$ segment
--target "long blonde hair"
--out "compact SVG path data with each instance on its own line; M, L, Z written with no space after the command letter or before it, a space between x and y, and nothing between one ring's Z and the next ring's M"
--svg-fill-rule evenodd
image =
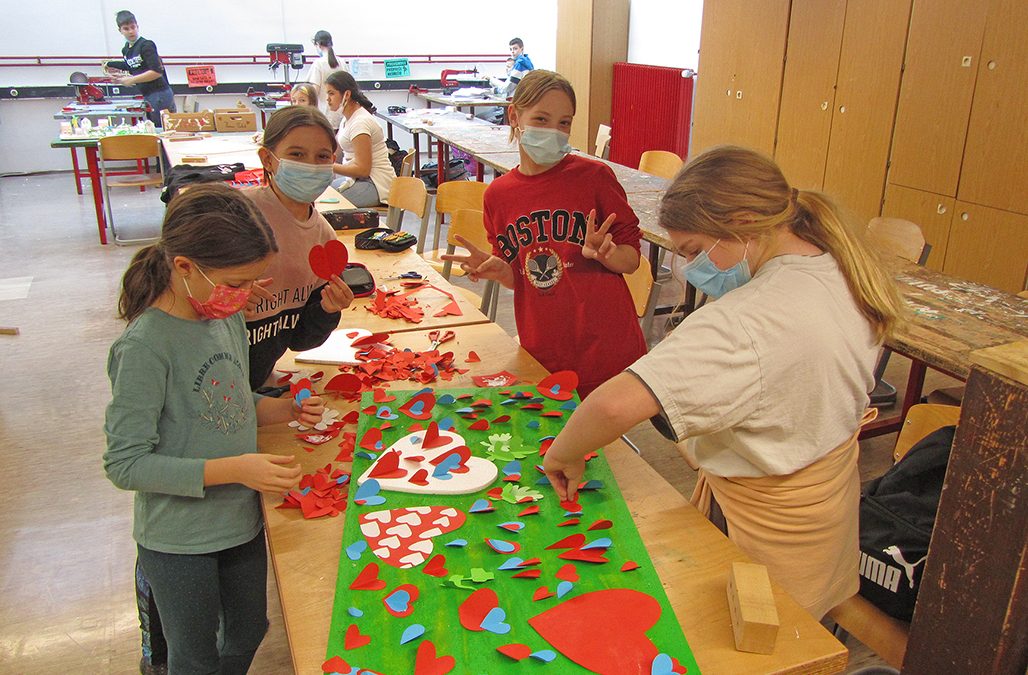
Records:
M792 189L774 161L756 152L742 147L722 146L710 150L692 160L676 177L662 199L659 220L664 228L698 233L718 238L734 238L740 240L767 236L784 227L803 240L830 254L837 262L860 311L874 328L879 339L883 339L892 333L902 313L902 303L894 284L875 254L858 234L861 230L850 224L837 206L824 193Z
M519 113L539 102L545 94L552 90L558 90L564 92L570 99L573 114L576 110L577 105L575 92L572 85L564 76L552 71L540 69L529 71L518 84L510 104ZM511 126L509 141L515 140L515 128Z

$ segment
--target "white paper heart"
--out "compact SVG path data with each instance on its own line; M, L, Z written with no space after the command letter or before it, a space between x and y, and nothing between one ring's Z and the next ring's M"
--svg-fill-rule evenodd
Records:
M422 447L425 431L414 432L399 439L383 452L382 456L391 451L398 451L408 473L402 478L377 478L382 490L420 494L468 494L477 492L493 483L499 474L494 462L478 457L470 456L465 464L467 471L460 473L450 472L445 479L433 475L437 467L431 461L452 454L455 449L467 445L460 435L451 431L439 430L439 436L446 440L446 445L426 449ZM422 468L427 472L424 485L412 483L408 479ZM376 465L372 464L356 482L361 485L368 480ZM417 462L405 461L412 457L422 457Z
M387 548L382 547L374 550L373 552L375 556L383 560L387 560L391 555L392 552Z
M434 547L431 540L426 539L419 541L410 544L409 548L413 551L419 551L427 554L431 553Z
M408 566L413 567L421 564L426 560L426 556L420 553L412 553L399 559L403 566Z
M367 537L378 537L380 533L380 528L377 522L365 522L360 525L361 532Z
M428 539L439 536L445 532L436 527L434 527L424 531L420 536L423 538Z
M398 524L386 530L386 533L398 536L402 538L410 537L413 533L409 525L405 524Z
M391 536L383 539L379 542L384 546L393 549L399 548L400 544L399 538L395 536Z
M366 518L371 520L375 520L385 524L390 522L392 518L391 514L387 509L382 511L378 511L366 514Z
M396 519L398 523L405 523L412 526L419 526L422 522L422 517L417 513L409 512L401 516Z

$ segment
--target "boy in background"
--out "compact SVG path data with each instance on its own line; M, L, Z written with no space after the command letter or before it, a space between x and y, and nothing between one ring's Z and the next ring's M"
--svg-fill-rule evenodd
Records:
M158 127L162 126L160 111L176 112L174 96L165 74L165 70L153 41L140 37L136 19L132 12L125 10L117 12L116 21L119 31L127 41L122 48L123 60L108 61L104 65L104 72L113 76L114 81L120 84L138 87L144 98L154 110L147 116Z
M521 38L515 37L509 41L510 53L514 60L513 66L509 73L509 80L510 85L508 95L512 96L518 83L528 72L534 70L534 66L530 58L524 52L524 44Z

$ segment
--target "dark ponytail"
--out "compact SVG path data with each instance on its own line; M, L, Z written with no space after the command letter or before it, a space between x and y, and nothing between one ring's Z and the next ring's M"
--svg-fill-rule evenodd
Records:
M344 71L337 71L330 74L325 81L326 85L332 86L341 94L346 92L350 92L351 98L368 111L374 113L375 107L360 89L352 75L348 72Z
M320 29L315 35L313 39L314 43L320 47L327 47L328 51L328 60L329 66L333 69L339 68L339 62L334 52L331 33Z
M123 277L119 305L119 317L131 322L170 288L172 260L178 256L187 257L202 268L221 269L249 264L261 260L278 249L273 232L253 202L239 191L218 183L205 183L184 188L172 199L166 211L162 227L162 237L156 244L144 247L135 255Z

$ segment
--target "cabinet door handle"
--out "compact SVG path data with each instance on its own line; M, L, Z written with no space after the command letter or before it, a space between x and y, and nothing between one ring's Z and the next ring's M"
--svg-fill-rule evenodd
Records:
M946 213L947 211L945 204L941 203L940 202L937 206L937 213L941 215Z

